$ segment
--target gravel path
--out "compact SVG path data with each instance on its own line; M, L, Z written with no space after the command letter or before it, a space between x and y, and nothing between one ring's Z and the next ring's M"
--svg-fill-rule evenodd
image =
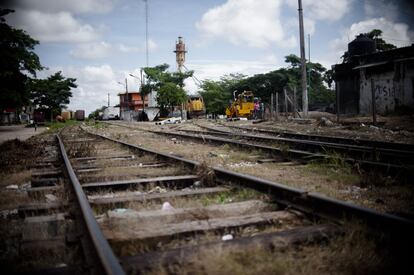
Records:
M48 129L46 128L48 127L38 127L36 132L34 128L27 128L23 125L13 125L11 126L0 126L0 143L2 143L5 141L15 139L25 140L33 136L41 133Z

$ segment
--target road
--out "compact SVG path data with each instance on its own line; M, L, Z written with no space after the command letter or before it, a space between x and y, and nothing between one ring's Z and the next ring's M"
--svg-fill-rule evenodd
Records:
M15 139L25 140L33 136L41 133L48 129L46 128L48 127L38 127L36 132L34 128L26 128L25 125L14 125L10 126L0 126L0 143L4 143L3 142L8 140Z

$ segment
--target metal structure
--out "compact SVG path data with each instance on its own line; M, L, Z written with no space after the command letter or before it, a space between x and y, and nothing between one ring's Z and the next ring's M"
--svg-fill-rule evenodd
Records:
M74 171L70 162L61 138L57 136L62 157L74 191L88 232L89 237L93 245L94 251L98 256L102 268L105 272L105 274L125 274L118 260L114 254L109 244L103 234L96 220L93 212L88 202L88 200Z
M145 23L146 29L146 67L150 66L149 65L149 42L148 37L149 33L148 28L148 0L144 0L145 4Z
M303 17L302 0L298 0L298 5L299 19L300 41L300 45L301 63L302 79L301 83L302 87L302 103L303 117L306 118L308 117L308 99L307 80L306 63L304 39L304 30Z
M178 37L178 41L176 43L176 48L174 52L176 55L177 68L179 72L182 72L183 70L184 65L185 61L185 55L187 52L185 48L185 44L182 37Z

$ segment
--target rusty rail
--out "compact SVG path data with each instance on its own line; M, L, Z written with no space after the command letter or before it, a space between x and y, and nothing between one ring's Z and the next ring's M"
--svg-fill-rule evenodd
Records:
M63 142L59 135L56 135L58 140L62 157L64 161L66 169L73 187L84 221L90 239L93 245L94 251L98 257L102 268L105 274L125 274L117 258L114 254L109 244L103 234L96 220L87 198L72 167L66 152Z

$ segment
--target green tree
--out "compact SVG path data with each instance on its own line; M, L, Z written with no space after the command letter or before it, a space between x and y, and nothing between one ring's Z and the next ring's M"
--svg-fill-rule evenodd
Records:
M243 80L247 77L242 74L231 74L221 77L219 81L210 80L206 80L202 81L201 89L198 93L203 97L206 108L206 113L219 114L224 114L225 109L233 98L233 92L236 90L243 90L244 86Z
M223 114L226 106L229 104L229 100L231 100L231 93L224 88L219 81L206 80L202 82L200 94L203 97L207 113L214 114Z
M385 51L394 49L398 48L395 45L388 43L384 40L382 38L382 30L376 29L374 29L369 32L363 34L371 39L373 39L376 43L376 47L377 51Z
M183 72L168 72L169 64L163 64L153 67L147 67L143 69L146 75L146 84L142 87L146 93L150 93L152 91L157 91L157 99L158 105L161 109L161 112L165 114L168 109L172 110L173 107L182 103L186 100L186 94L183 88L185 79L193 75L193 71Z
M160 108L164 110L168 109L172 112L173 111L173 107L179 105L184 102L185 102L187 95L183 88L172 82L167 82L162 85L157 94L157 101Z
M270 102L271 93L282 93L284 89L293 90L295 86L297 89L297 97L300 105L301 93L301 81L300 58L293 54L285 56L285 61L289 66L263 74L259 74L249 77L241 75L231 75L223 77L218 81L204 80L199 93L203 96L207 113L214 113L221 114L225 112L225 107L229 105L229 101L233 98L233 91L252 90L255 96L266 102ZM310 74L309 103L333 103L335 98L335 92L328 88L331 74L321 64L317 63L307 62L307 69Z
M6 22L4 16L15 11L7 9L0 9L0 84L0 111L5 108L19 108L29 103L30 95L29 87L30 83L30 76L35 77L36 75L36 71L43 69L40 63L39 58L33 51L38 42L32 38L24 31L10 27Z
M107 107L108 106L103 106L99 108L89 114L88 118L91 119L99 119L100 117L99 113L104 111Z
M32 81L31 90L31 96L33 104L38 108L47 109L50 113L52 119L54 115L59 114L64 107L71 101L69 99L72 95L71 89L78 87L75 83L77 79L71 78L65 78L60 71L44 79L36 79Z

